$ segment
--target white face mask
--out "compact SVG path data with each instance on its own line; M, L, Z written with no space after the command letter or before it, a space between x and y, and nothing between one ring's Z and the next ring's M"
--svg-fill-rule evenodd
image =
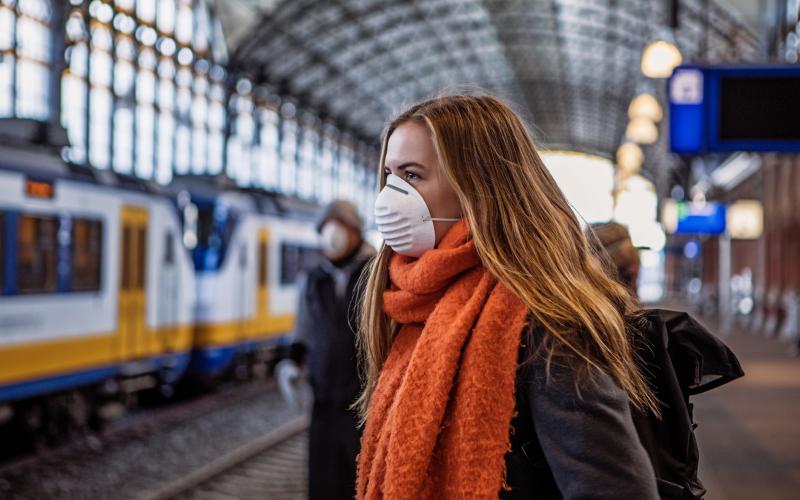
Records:
M320 245L322 251L328 259L335 260L344 256L348 246L348 233L346 228L339 222L335 220L328 220L322 227L320 233Z
M435 246L435 233L433 221L458 221L458 218L432 218L425 202L421 195L409 184L399 177L389 173L384 187L377 197L374 210L377 227L386 243L397 253L408 256L418 257Z

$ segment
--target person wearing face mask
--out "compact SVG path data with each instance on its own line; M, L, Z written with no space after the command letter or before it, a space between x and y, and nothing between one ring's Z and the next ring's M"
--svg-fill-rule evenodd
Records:
M353 499L354 491L356 457L359 449L360 432L356 413L350 408L360 390L355 343L355 306L356 284L367 262L374 254L374 250L364 240L362 234L362 222L356 207L347 200L335 200L327 206L318 220L317 229L320 236L320 248L325 258L318 267L309 271L300 293L292 342L287 357L276 365L276 377L281 387L291 386L300 373L299 366L306 365L314 398L309 435L309 471L308 482L310 499Z
M418 498L658 499L655 472L633 424L630 407L658 413L657 402L636 362L625 320L639 310L634 298L607 273L591 249L576 216L537 153L526 127L508 105L493 96L456 95L432 99L413 106L390 122L384 132L380 169L383 186L375 202L375 222L385 242L370 265L362 304L358 339L366 383L357 403L364 426L356 485L357 499Z

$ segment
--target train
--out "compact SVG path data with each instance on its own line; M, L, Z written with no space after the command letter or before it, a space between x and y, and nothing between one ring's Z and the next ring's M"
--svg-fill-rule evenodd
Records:
M238 374L268 364L292 330L300 275L321 259L315 225L316 205L274 193L238 187L225 176L176 176L168 186L117 173L71 164L49 149L0 146L0 425L31 432L49 425L84 425L105 421L129 407L137 394L154 390L169 396L179 384L210 385L232 373Z

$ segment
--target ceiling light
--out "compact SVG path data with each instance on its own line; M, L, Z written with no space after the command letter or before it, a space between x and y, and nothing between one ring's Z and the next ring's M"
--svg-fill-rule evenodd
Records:
M631 119L638 118L647 118L655 123L660 122L663 117L663 113L662 108L658 100L651 93L643 93L636 96L631 102L628 109L628 114Z
M631 120L626 129L626 136L628 140L640 144L654 144L658 139L658 130L654 123L649 118L639 117Z
M644 155L641 149L637 144L630 142L626 142L619 147L616 155L617 165L620 170L627 173L636 173L640 171L644 159Z
M659 39L650 43L644 50L642 55L641 66L642 73L646 76L652 78L667 78L671 76L674 68L681 64L682 60L682 56L680 51L675 44L670 41L663 39Z

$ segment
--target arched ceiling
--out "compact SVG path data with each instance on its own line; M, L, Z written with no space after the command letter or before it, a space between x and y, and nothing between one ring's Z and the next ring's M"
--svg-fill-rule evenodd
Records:
M538 142L545 147L579 150L612 158L622 138L627 121L626 108L636 91L648 85L663 96L663 83L646 82L640 74L639 63L643 47L667 22L668 1L658 0L286 0L267 2L263 10L253 9L248 29L239 29L238 44L231 48L231 69L248 74L257 82L267 85L366 137L377 137L386 119L409 103L460 86L479 86L507 98L530 122ZM755 33L724 0L681 0L676 38L687 61L759 60L763 50ZM256 5L259 0L237 0ZM222 10L228 2L217 3Z

